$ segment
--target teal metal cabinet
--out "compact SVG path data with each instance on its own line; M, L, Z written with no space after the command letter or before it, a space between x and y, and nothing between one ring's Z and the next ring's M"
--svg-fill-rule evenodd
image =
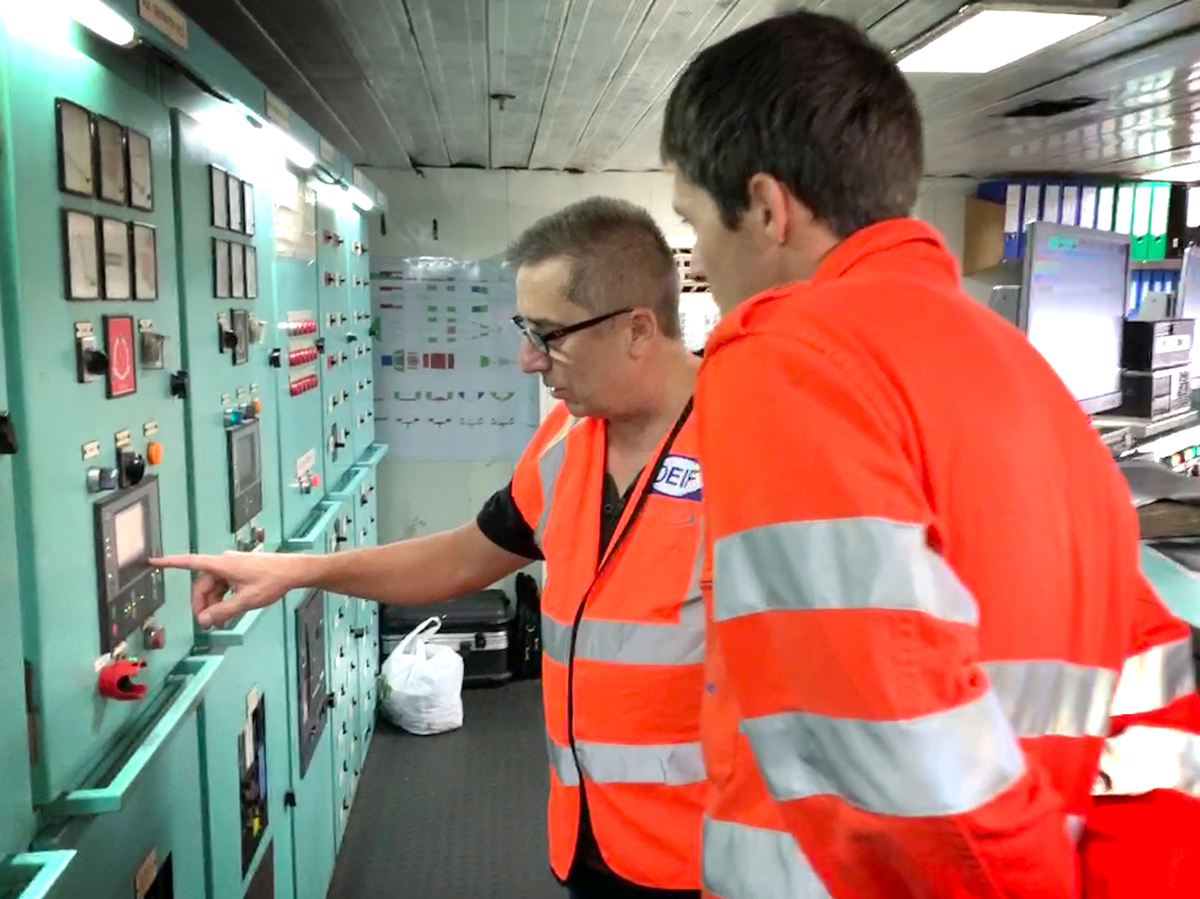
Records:
M0 225L0 265L9 403L22 431L22 451L12 458L17 524L16 537L25 652L33 711L33 801L44 806L76 787L116 743L193 647L186 572L152 573L143 560L152 552L186 552L190 544L183 404L174 391L180 333L169 112L141 86L150 83L143 65L109 46L90 41L76 28L55 48L4 32L4 76L0 81L0 144L5 147ZM142 698L119 677L130 672L147 691Z
M329 618L330 600L322 591L308 590L291 592L284 600L285 651L289 701L290 758L294 852L294 878L296 899L323 899L332 876L338 843L336 804L333 786L335 774L335 735L337 715L336 677L329 655L333 625ZM294 539L284 542L284 552L328 553L337 551L342 503L322 502Z
M52 899L127 899L136 883L178 899L206 899L204 829L201 781L201 748L196 714L222 664L222 659L189 657L168 678L154 708L128 748L117 751L80 789L72 791L52 813L52 822L33 840L34 851L73 850L75 857L46 896Z
M322 387L324 376L324 338L320 331L317 278L314 274L317 259L316 194L307 177L291 171L279 177L273 190L275 230L272 275L282 342L276 393L281 426L278 445L284 540L302 535L305 524L325 496L325 444Z
M274 253L273 212L269 187L276 172L267 160L223 136L220 126L206 126L177 109L172 114L176 205L179 210L179 255L183 364L191 379L186 402L192 542L196 551L210 553L231 549L275 551L283 537L280 501L279 410L272 359L281 360L280 331L274 305L274 285L267 274Z
M282 603L243 616L245 631L243 643L223 650L223 666L200 713L209 887L211 897L241 897L256 878L274 882L274 895L282 899L293 896L293 811L287 798L291 790L291 751L290 684L283 655L285 643L285 611Z
M353 370L354 351L357 346L349 302L350 291L347 274L346 222L344 208L350 204L346 192L326 186L318 191L317 210L318 239L316 272L318 283L321 334L324 341L324 355L322 361L322 394L324 405L325 467L329 487L339 484L354 461L354 413Z
M0 560L6 560L0 567L0 620L8 625L0 628L0 691L9 698L23 696L25 690L15 531L18 510L14 502L12 476L12 453L21 448L21 422L9 413L4 366L3 320L0 316ZM5 774L0 780L0 857L25 849L34 829L29 770L30 766L26 711L23 702L9 701L0 710L0 770ZM13 877L33 879L41 870L41 866L21 865L13 869ZM8 148L0 143L0 162ZM27 517L23 509L19 517Z

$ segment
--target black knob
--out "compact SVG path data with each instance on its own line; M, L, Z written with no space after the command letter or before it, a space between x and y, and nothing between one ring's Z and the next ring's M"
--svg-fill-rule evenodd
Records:
M351 343L357 342L358 336L352 332L347 335L347 341Z
M121 482L122 486L131 486L139 484L145 475L146 465L146 460L141 454L129 451L122 451L119 456L119 464Z
M273 368L280 369L282 362L282 353L280 348L274 348L269 355L269 365Z
M235 331L222 329L220 339L223 350L224 349L232 350L237 348L239 341Z
M106 352L99 350L84 350L83 355L83 364L86 371L92 375L104 375L108 369L109 360Z
M14 454L18 452L19 446L15 426L8 412L0 412L0 454Z
M188 395L188 391L189 377L186 371L180 370L170 375L170 392L173 397L182 399L186 399Z

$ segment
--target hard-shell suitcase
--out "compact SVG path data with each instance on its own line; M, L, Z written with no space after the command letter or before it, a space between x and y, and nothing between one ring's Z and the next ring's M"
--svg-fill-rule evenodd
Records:
M512 677L509 661L510 630L514 615L513 605L503 590L493 589L465 595L443 603L411 607L389 606L383 610L381 649L382 659L386 659L408 633L429 617L436 616L442 620L441 628L434 634L425 638L426 642L449 646L460 653L464 660L464 684L505 682Z

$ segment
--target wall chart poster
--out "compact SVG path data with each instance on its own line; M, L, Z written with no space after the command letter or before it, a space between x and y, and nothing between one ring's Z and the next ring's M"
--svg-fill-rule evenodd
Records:
M470 261L437 257L373 259L371 279L375 322L374 355L378 438L389 445L389 458L413 461L516 461L539 423L537 376L522 374L517 359L521 336L510 320L516 314L513 272L498 261Z

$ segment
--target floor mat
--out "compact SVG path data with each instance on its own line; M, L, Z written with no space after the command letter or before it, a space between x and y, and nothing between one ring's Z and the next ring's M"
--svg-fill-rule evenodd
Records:
M464 691L464 728L448 734L419 737L405 733L381 718L371 745L329 893L330 899L565 899L566 893L548 872L544 806L549 785L539 681Z

